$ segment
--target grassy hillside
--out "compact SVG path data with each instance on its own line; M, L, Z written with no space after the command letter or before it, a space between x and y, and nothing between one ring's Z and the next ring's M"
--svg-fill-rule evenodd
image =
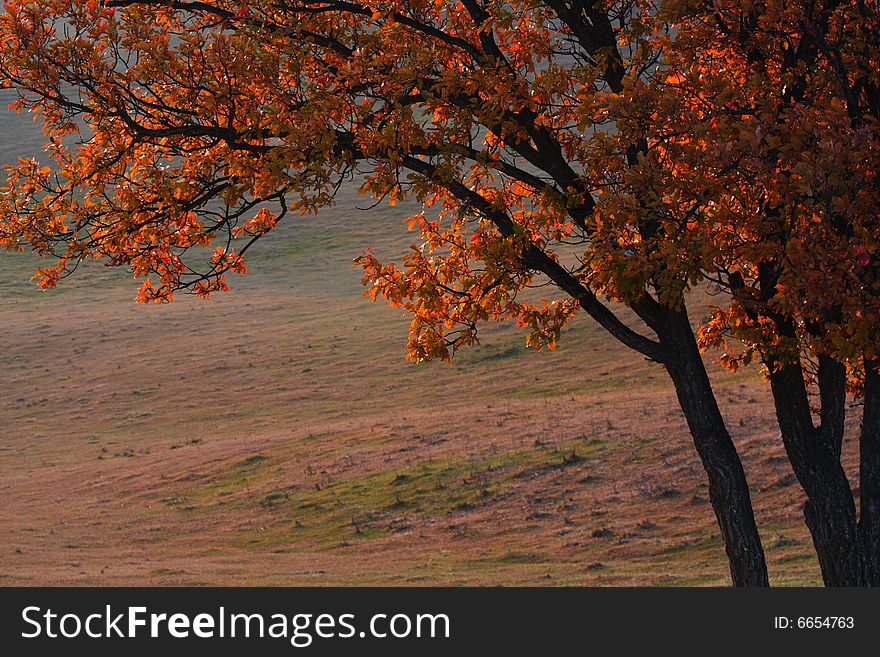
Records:
M482 333L483 344L462 354L454 364L410 365L403 360L407 322L400 312L364 300L351 260L370 244L383 256L402 253L408 242L401 209L358 210L364 201L349 193L320 217L286 222L252 251L249 275L233 280L233 290L208 302L185 297L167 306L134 305L135 285L124 272L91 265L56 291L41 292L28 280L36 263L30 255L0 254L0 553L0 584L725 584L726 563L696 456L664 373L613 342L585 318L574 322L556 353L525 351L523 332L511 326L492 326ZM753 371L732 377L714 370L721 402L747 465L775 583L818 583L820 575L800 518L801 494L783 457L764 385ZM7 162L40 144L29 117L3 115L2 159Z

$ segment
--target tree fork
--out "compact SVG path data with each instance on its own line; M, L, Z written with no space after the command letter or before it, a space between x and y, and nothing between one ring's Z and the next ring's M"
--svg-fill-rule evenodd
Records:
M833 449L813 425L801 365L794 363L778 368L771 367L770 381L784 446L794 472L808 498L804 508L804 518L811 533L825 584L829 586L863 586L869 584L867 564L862 546L862 538L857 524L854 498L845 472Z

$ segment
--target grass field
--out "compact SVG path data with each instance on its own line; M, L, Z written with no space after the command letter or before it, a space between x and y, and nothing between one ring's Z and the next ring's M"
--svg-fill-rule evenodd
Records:
M384 256L402 253L409 241L400 207L361 212L362 199L348 195L318 218L291 220L253 249L249 275L232 280L233 290L208 302L184 297L167 306L134 305L135 285L125 272L92 265L54 291L41 292L28 280L36 264L32 256L0 253L0 584L293 584L722 585L728 582L727 567L699 462L664 372L620 347L583 317L572 324L557 352L526 352L523 332L511 326L487 327L480 344L452 364L411 365L403 360L407 321L399 311L361 299L360 276L350 263L369 244ZM766 388L755 371L729 376L712 367L718 395L746 465L774 584L819 584L819 572L801 516L802 495L782 452ZM28 119L3 114L1 161L37 148L40 141Z

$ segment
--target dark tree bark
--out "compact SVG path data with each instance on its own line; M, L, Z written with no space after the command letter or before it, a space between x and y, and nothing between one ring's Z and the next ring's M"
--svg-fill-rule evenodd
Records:
M799 363L790 363L780 368L771 362L770 382L784 445L795 474L807 496L804 508L804 517L811 534L818 557L824 581L828 586L862 586L870 584L861 536L856 518L855 503L848 479L839 458L839 449L828 441L822 429L814 427L802 369Z
M679 402L688 424L695 446L708 476L710 500L720 528L728 558L732 581L735 586L769 586L765 557L755 519L747 480L737 451L718 407L686 310L666 309L665 316L656 326L662 344L673 354L665 365L674 384Z
M866 563L868 583L873 586L880 586L880 373L877 369L880 365L877 361L865 363L866 374L865 381L864 411L860 439L860 515L859 526Z
M832 450L838 460L841 456L842 444L845 426L846 410L846 369L844 364L825 355L820 355L818 359L818 371L817 375L820 399L820 430L822 439Z

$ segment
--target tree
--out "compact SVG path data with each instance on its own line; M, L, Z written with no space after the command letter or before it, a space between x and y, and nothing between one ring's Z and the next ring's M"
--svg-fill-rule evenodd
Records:
M808 499L805 514L827 585L880 585L880 302L880 243L877 239L878 39L877 8L860 0L670 0L658 3L642 0L401 0L369 4L352 0L9 0L0 23L0 83L20 91L16 107L41 114L53 166L22 159L10 172L0 220L0 241L58 258L39 272L41 285L53 286L86 258L103 258L144 278L139 300L165 302L181 289L203 296L225 289L227 272L245 272L244 253L289 213L310 214L331 203L340 185L360 183L363 191L392 203L409 197L422 207L409 221L422 240L400 264L384 263L369 251L358 260L371 298L383 297L411 313L409 359L451 359L458 348L474 343L481 322L511 320L528 329L528 345L553 348L571 317L584 311L617 340L668 371L704 468L735 585L767 585L767 569L743 468L712 391L700 349L723 346L722 361L731 369L758 358L767 369L786 452ZM859 513L840 457L848 393L863 404ZM686 292L707 285L723 293L713 317L692 327ZM539 284L554 293L536 303L526 291ZM630 308L636 319L624 321L612 301Z

